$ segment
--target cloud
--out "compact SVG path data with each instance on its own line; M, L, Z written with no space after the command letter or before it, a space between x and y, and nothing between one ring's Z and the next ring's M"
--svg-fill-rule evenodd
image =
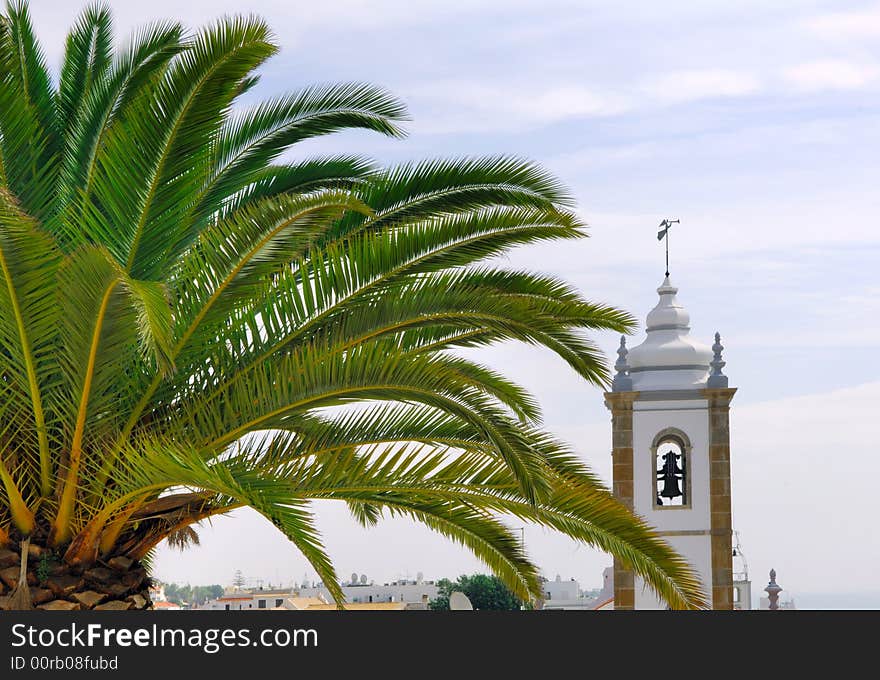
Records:
M818 15L805 20L802 25L808 31L824 39L844 41L855 39L873 38L880 36L880 5L869 9L860 11L836 12Z
M773 565L777 568L782 585L797 594L798 590L826 591L833 589L834 579L845 569L847 582L859 589L876 582L874 567L880 558L880 543L872 538L875 534L874 513L866 512L868 499L876 496L875 488L880 469L875 440L876 403L880 403L880 383L875 382L828 392L736 407L736 399L731 412L732 444L731 458L735 525L740 529L755 581L761 580Z
M721 69L675 71L662 74L643 84L640 89L646 94L668 103L677 103L716 98L724 98L748 96L757 93L761 86L760 80L748 72Z
M413 108L420 132L431 134L490 131L515 132L571 119L616 115L629 110L630 103L625 96L570 83L536 87L533 83L511 82L504 84L473 80L440 80L425 84L398 88L402 95L413 103Z
M798 90L811 92L825 90L844 90L859 89L873 82L880 73L880 68L872 64L859 64L842 60L822 60L802 64L783 70L783 77L786 82Z
M559 120L567 118L615 114L625 111L631 105L624 97L611 93L603 93L576 85L563 85L540 92L533 96L522 96L513 100L514 110L521 115L533 119L542 119Z
M413 101L421 133L440 133L491 131L514 132L574 119L614 116L654 107L659 103L673 105L707 99L741 97L756 94L760 89L760 80L748 73L731 70L709 69L678 71L661 74L646 82L627 84L616 88L604 86L593 87L573 82L564 82L536 87L534 82L516 82L441 80L401 89L402 93Z

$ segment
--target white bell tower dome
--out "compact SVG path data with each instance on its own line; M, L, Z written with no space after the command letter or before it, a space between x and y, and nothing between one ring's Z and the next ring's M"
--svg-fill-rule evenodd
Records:
M732 523L730 502L729 431L729 404L736 390L727 386L719 333L712 348L690 336L690 315L676 298L678 291L667 276L657 290L660 299L647 316L646 338L629 351L622 337L612 390L604 395L612 416L613 450L613 491L618 498L650 523L679 554L686 558L702 581L706 602L714 609L733 609ZM634 574L615 561L615 609L655 609L667 607Z
M712 353L710 348L690 337L690 315L676 298L678 289L672 285L668 276L657 290L660 297L658 304L647 314L646 339L639 345L630 349L627 357L634 390L691 389L706 386Z

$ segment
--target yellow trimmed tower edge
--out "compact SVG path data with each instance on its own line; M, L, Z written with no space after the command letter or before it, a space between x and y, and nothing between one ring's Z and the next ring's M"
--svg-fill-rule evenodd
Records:
M733 565L730 456L729 406L737 388L708 388L702 391L709 404L709 438L711 537L712 592L712 608L716 610L730 610L734 609L733 596Z
M606 392L605 403L612 415L612 459L613 495L631 510L633 510L634 479L633 474L633 404L637 396L637 392ZM635 606L635 585L633 572L624 568L619 560L615 559L613 568L614 578L614 610L633 610Z

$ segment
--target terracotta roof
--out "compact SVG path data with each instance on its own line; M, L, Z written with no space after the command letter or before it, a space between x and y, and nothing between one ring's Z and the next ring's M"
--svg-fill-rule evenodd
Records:
M613 609L614 598L612 597L600 603L593 607L594 610L600 610Z

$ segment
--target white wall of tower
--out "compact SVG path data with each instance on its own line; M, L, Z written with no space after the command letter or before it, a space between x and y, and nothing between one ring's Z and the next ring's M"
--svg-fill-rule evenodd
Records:
M710 527L708 441L709 433L708 406L706 400L695 400L662 402L637 400L634 404L633 423L633 444L634 510L660 531L702 530ZM674 428L686 433L692 447L690 454L690 486L691 490L690 507L656 507L654 501L656 494L656 463L653 456L652 445L657 434L668 428Z
M635 401L633 408L633 476L634 510L660 532L706 532L701 535L676 535L663 537L689 560L704 584L712 584L710 542L709 531L711 527L709 484L709 458L708 454L709 434L708 402L704 399L661 401ZM668 428L675 428L685 433L691 444L689 467L690 481L690 507L657 507L654 501L656 494L656 464L652 447L656 434ZM637 579L636 608L666 608ZM707 598L711 596L711 587L706 587Z
M711 601L711 588L704 584L711 584L711 540L709 535L704 536L670 536L664 538L678 553L686 558L699 575L704 587L707 599ZM666 609L667 605L659 600L645 584L643 580L637 576L635 580L635 609L640 610Z

